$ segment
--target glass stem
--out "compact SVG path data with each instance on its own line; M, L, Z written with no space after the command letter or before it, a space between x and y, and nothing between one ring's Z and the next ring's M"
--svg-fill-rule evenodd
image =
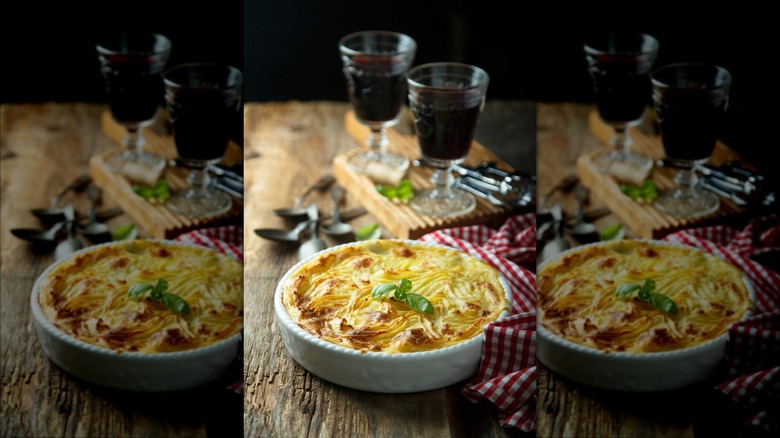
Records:
M454 183L454 179L449 168L445 168L437 167L431 179L435 186L433 192L432 196L439 199L452 197L452 187Z
M612 137L611 142L616 152L621 153L627 153L629 149L632 142L630 137L624 125L614 127L614 133Z
M698 178L692 166L688 165L681 165L675 177L675 180L678 186L678 192L681 197L689 197L693 196L694 188L698 182Z
M130 126L126 128L126 133L123 144L131 154L137 155L141 152L144 141L143 137L140 134L140 129L136 126Z
M384 150L388 142L386 135L386 128L380 127L375 127L370 127L371 131L368 138L366 142L370 148L369 152L372 156L372 159L374 159L380 155Z
M188 176L188 181L191 187L190 190L191 198L202 199L208 197L208 187L211 182L211 178L205 168L206 167L193 167Z

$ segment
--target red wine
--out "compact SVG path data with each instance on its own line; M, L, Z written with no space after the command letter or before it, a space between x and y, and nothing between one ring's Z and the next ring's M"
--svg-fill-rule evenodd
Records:
M404 74L408 67L407 62L395 57L358 57L351 60L350 64L345 69L349 96L358 119L368 123L384 123L395 119L399 113L406 96L407 87Z
M649 75L650 64L634 58L602 56L591 65L590 71L593 79L596 95L596 105L601 118L607 123L627 123L632 121L639 120L650 100L651 92L651 85Z
M224 154L230 138L232 128L236 120L240 98L235 91L207 90L179 90L169 97L168 105L174 136L174 141L178 154L182 159L204 161L221 159Z
M713 152L724 116L726 99L713 98L708 91L691 91L686 92L665 92L656 106L663 145L667 158L694 161L708 158Z
M411 104L419 143L423 156L428 159L449 160L463 159L468 153L473 139L481 109L481 99L462 98L466 91L450 91L443 94L441 92L421 93L412 100Z
M106 82L109 106L113 116L119 123L135 124L151 120L162 101L163 91L163 83L161 75L163 65L145 57L112 57L105 60L102 67L102 71Z

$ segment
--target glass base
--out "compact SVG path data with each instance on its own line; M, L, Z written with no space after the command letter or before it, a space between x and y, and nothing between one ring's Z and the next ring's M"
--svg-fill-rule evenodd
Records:
M386 165L386 167L397 172L405 172L410 164L410 159L396 153L386 152L377 153L370 151L365 152L353 155L348 161L348 164L356 171L367 174L375 173L376 169Z
M172 211L183 216L195 218L204 218L216 216L227 212L232 206L232 199L227 195L219 191L212 190L208 190L205 196L197 193L191 189L185 189L177 192L170 198L166 201L165 205Z
M441 196L438 190L434 189L427 189L415 195L410 202L410 206L417 212L431 216L444 217L451 217L466 214L474 210L476 206L476 200L474 196L462 190L453 187L449 196Z
M718 210L720 203L718 196L708 191L700 189L693 189L686 192L676 189L664 193L657 198L654 203L654 207L658 210L671 216L686 218L692 218L704 216L714 212Z
M135 175L153 172L159 172L164 169L166 162L162 157L145 152L135 153L128 151L121 151L107 156L105 160L106 165L110 167L113 172L128 175Z
M592 163L597 170L603 173L611 174L616 176L636 173L639 172L644 173L649 171L653 166L653 160L649 157L645 155L633 152L608 151L593 157Z

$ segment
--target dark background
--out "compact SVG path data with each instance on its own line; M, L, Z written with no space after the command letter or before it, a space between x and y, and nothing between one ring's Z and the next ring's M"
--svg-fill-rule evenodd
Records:
M777 39L768 20L775 15L766 10L735 6L719 12L686 11L677 5L673 12L658 5L626 8L619 19L608 9L563 6L560 2L549 6L495 1L440 0L407 2L289 0L285 1L245 0L223 0L218 2L142 1L131 2L102 2L90 7L48 1L26 2L3 14L3 54L0 102L76 101L105 102L105 94L93 43L104 32L122 29L143 29L163 33L172 40L173 48L169 65L202 61L229 63L245 71L245 101L318 100L347 100L337 47L338 38L350 32L368 29L385 29L407 33L419 42L415 64L436 61L457 61L479 65L491 75L487 99L592 102L593 95L582 51L583 40L591 33L607 30L637 30L652 34L661 42L657 66L672 62L695 61L721 64L733 73L732 99L722 139L760 167L772 141L771 127L778 111L767 106L778 101L778 88L772 85L774 60L769 44Z

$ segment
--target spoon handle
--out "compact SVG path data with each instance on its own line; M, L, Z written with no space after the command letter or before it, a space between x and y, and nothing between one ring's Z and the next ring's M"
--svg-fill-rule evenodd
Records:
M320 190L325 188L332 184L336 180L332 175L328 174L320 178L315 184L311 186L298 197L294 200L294 208L297 209L302 206L304 201L309 194L315 190Z

